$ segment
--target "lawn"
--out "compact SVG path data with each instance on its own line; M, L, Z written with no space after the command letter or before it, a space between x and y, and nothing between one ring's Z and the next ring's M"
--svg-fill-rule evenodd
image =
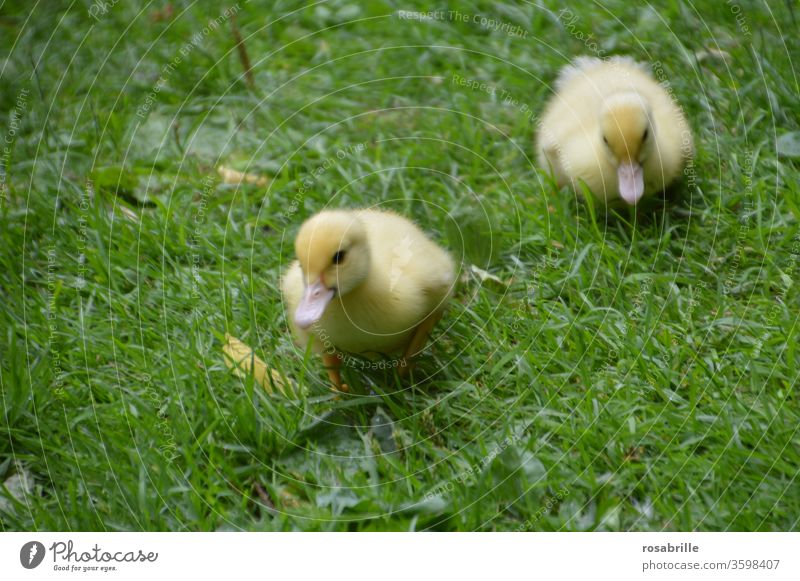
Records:
M660 2L651 6L612 0L581 4L464 2L422 17L412 11L432 9L423 2L218 3L81 1L71 2L0 2L0 168L0 321L0 524L3 530L797 530L800 526L800 359L798 321L800 278L800 125L797 70L799 12L792 2ZM293 258L293 237L304 219L326 207L387 207L413 218L462 263L459 290L410 381L387 369L346 369L353 394L331 394L321 361L293 346L279 289L280 275ZM647 64L685 109L695 135L697 157L668 199L636 212L607 213L555 187L533 154L537 120L560 67L579 55L630 55ZM241 339L297 389L288 395L270 394L260 384L229 371L222 353L226 333Z

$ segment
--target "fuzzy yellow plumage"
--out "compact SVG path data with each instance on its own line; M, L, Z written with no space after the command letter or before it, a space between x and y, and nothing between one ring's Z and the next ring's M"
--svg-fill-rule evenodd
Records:
M563 70L558 79L556 92L547 106L540 125L537 142L538 159L543 167L551 167L559 186L570 185L579 192L581 181L601 200L612 203L621 200L634 206L642 197L665 190L681 173L686 162L693 155L693 141L689 126L680 108L666 91L638 64L629 58L617 57L606 60L582 57Z
M287 270L282 281L282 288L293 333L301 347L313 338L312 349L322 353L334 385L343 389L338 369L342 352L371 356L401 353L405 361L421 350L431 329L439 319L454 288L456 279L455 266L449 254L431 240L412 222L394 213L368 209L323 211L306 221L302 226L295 241L297 260Z

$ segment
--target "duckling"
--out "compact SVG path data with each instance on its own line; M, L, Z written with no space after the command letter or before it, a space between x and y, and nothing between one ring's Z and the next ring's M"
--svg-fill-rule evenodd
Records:
M538 158L541 165L551 167L559 187L569 184L577 191L582 180L599 200L615 206L621 200L630 205L635 205L644 197L664 190L680 175L685 164L693 154L693 141L691 131L680 107L640 64L627 57L616 57L606 60L582 56L563 69L557 81L556 92L545 109L537 139Z
M295 241L296 261L289 266L281 282L282 290L288 309L290 325L298 345L305 347L312 338L312 350L321 353L331 381L336 389L348 391L339 374L344 353L350 353L370 357L401 352L399 370L403 376L408 372L412 358L422 350L432 329L441 317L455 286L456 270L449 253L432 241L415 224L395 213L370 209L354 210L325 210L311 217L301 226Z

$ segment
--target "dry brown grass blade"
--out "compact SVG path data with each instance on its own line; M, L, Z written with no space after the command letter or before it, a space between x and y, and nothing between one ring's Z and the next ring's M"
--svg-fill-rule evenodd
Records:
M294 383L280 375L277 371L268 367L265 362L254 353L253 349L230 334L226 334L226 341L223 350L226 365L239 377L245 377L251 373L255 379L270 394L274 393L273 385L282 395L292 396L297 392Z
M243 69L247 85L252 89L255 87L255 83L251 68L251 63L237 23L235 13L231 19L231 27L236 46Z
M223 183L233 185L239 185L243 183L258 186L266 186L269 182L266 177L248 173L241 172L225 166L219 166L217 170L222 179Z

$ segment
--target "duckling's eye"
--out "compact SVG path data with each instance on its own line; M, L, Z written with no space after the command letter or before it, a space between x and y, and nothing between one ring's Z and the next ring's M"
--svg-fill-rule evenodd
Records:
M642 136L642 141L644 141L648 138L649 134L649 128L646 128Z
M333 256L332 260L333 264L339 264L344 261L344 260L346 256L346 251L344 250L338 250Z
M606 146L610 146L609 142L606 136L603 136L603 140Z

